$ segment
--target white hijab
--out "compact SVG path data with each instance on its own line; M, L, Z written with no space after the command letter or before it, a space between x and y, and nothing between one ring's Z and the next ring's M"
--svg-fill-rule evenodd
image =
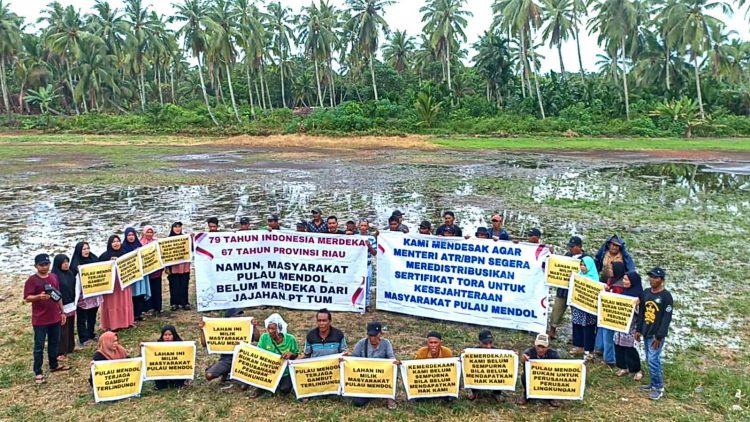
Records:
M267 330L270 324L276 324L279 332L285 334L287 333L287 324L279 313L274 313L269 316L265 321L265 327Z

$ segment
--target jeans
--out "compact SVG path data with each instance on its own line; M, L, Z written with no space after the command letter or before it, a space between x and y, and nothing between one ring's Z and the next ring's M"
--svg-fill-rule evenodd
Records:
M663 339L658 349L654 350L652 345L656 337L649 337L645 339L644 344L647 364L648 364L650 376L650 385L654 388L659 390L664 388L664 384L661 361L661 354L665 343L665 339Z
M603 351L603 358L606 364L616 364L616 359L614 345L614 341L613 337L615 332L613 330L599 327L597 329L597 335L595 343L595 350L599 350Z
M35 375L43 375L42 367L45 338L48 343L48 357L50 370L56 369L58 366L57 355L58 357L58 348L60 337L60 323L43 326L33 326L34 336L33 361L33 368Z

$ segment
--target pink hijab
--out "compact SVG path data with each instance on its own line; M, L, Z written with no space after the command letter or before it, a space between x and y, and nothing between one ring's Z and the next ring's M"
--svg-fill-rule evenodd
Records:
M152 242L156 240L155 230L152 225L148 225L144 227L142 231L143 235L140 239L141 245L145 245ZM154 232L154 235L150 240L146 239L145 234L149 229Z

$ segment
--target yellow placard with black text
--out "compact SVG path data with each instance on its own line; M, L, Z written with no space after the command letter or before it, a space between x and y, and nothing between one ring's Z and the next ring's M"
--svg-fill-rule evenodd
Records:
M598 297L600 292L603 291L605 284L590 279L579 274L572 274L570 278L570 288L568 296L568 304L590 314L597 315L598 311Z
M213 318L203 317L204 324L203 331L204 337L206 341L207 350L209 354L232 354L236 346L242 342L250 343L253 335L252 317L218 318Z
M474 348L464 350L461 357L464 388L469 388L483 390L501 390L514 391L516 386L518 371L518 353L508 350Z
M341 394L344 396L355 397L378 398L395 399L396 389L397 367L391 359L360 358L352 357L344 357L341 366Z
M241 343L235 347L230 376L231 379L259 388L273 392L275 391L287 367L288 361L276 354L246 343Z
M597 322L599 327L607 328L616 331L629 334L638 298L603 291L599 294L598 311L598 317Z
M138 281L143 279L144 275L140 254L136 251L132 251L118 258L115 263L121 288L124 289Z
M159 239L158 242L162 265L167 266L188 262L190 262L192 258L192 254L191 239L189 235L182 235L178 236L173 236Z
M409 400L419 398L442 397L458 397L459 391L459 383L461 371L461 364L459 358L425 359L402 361L401 370L402 380Z
M294 390L298 399L317 396L328 395L339 395L341 382L340 362L341 354L334 355L328 355L315 358L301 359L291 361L289 367Z
M528 399L583 400L586 380L586 368L583 360L545 359L536 359L525 362L525 372L527 389L526 394Z
M546 284L549 286L567 289L569 286L571 274L580 272L580 260L576 258L568 257L560 255L549 255L546 265Z
M114 264L111 260L78 266L79 272L79 278L82 295L86 298L98 296L106 294L111 294L114 290L115 279L114 272Z
M152 342L142 343L141 354L143 361L144 380L185 379L193 380L195 373L196 349L195 342L189 341L170 341L166 342Z
M162 263L158 245L158 242L152 242L137 249L141 258L143 274L148 275L161 269L165 266Z
M91 367L91 375L95 402L114 401L140 395L142 387L142 370L143 362L142 358L130 358L128 359L102 361L94 361Z

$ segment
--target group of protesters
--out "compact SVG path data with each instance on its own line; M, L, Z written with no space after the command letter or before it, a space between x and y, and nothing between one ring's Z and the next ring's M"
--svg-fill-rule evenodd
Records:
M65 357L75 349L74 327L77 327L79 346L98 345L94 360L121 358L128 355L117 341L116 331L133 327L147 315L160 316L162 309L162 270L152 273L123 290L116 281L113 293L84 299L75 281L79 265L112 260L156 240L155 229L151 226L144 226L140 239L133 227L125 228L123 240L117 235L109 236L106 251L98 257L92 253L88 242L78 242L70 259L64 254L55 255L52 269L49 254L38 254L34 261L36 272L27 279L23 298L32 305L32 325L34 329L33 368L37 385L47 382L42 370L44 346L47 340L50 372L70 370ZM617 376L631 375L638 382L643 376L637 346L642 337L650 378L649 384L641 387L654 400L661 398L664 390L661 356L671 320L673 302L670 293L664 287L666 271L657 266L647 272L650 288L643 288L641 278L623 240L615 235L606 240L593 257L584 252L582 239L576 235L570 238L565 255L580 259L580 275L605 284L605 291L639 298L630 333L622 333L597 326L597 317L576 308L571 308L573 355L581 355L589 362L599 355L605 364L617 368ZM378 230L366 219L346 221L345 229L339 229L338 217L332 215L323 220L322 209L314 208L309 221L296 222L295 231L344 235L367 235L368 259L368 278L366 304L369 311L374 257L377 253ZM318 328L308 333L303 350L304 357L313 357L331 353L348 353L344 334L331 326L330 311L317 313ZM534 346L523 353L522 359L559 358L559 353L548 346L557 336L567 308L567 289L556 288L548 332L537 336ZM277 313L265 322L266 333L253 339L261 347L290 359L297 359L300 352L295 339L287 331L287 325ZM188 299L190 262L164 268L169 282L170 306L171 311L192 309ZM351 356L395 359L392 346L382 337L382 324L370 323L367 327L367 336L357 343ZM512 238L503 226L503 215L497 214L490 217L490 226L477 228L474 238L542 244L542 232L537 228L529 229L522 237ZM454 212L445 211L443 223L433 230L431 221L421 221L418 230L419 235L473 237L457 226ZM443 345L440 333L430 332L426 346L417 352L417 358L452 357L452 352ZM226 378L231 368L231 355L224 355L206 371L206 379ZM396 209L388 219L388 231L410 233L403 221L404 214ZM282 230L279 214L269 214L263 230ZM161 333L160 342L180 338L174 326L165 326ZM218 217L209 217L206 224L209 232L221 231ZM181 221L170 225L169 237L183 234ZM492 334L483 330L479 339L481 345L492 345ZM277 391L291 391L291 382L286 373ZM239 220L239 230L251 230L250 219L242 216ZM243 310L231 309L225 314L230 317L241 314ZM95 326L98 312L101 335L97 338ZM183 381L156 387L183 386ZM353 401L358 405L367 404L366 398ZM467 398L473 399L477 392L467 391ZM388 408L395 408L395 402L388 401ZM258 397L264 390L257 390L252 396ZM526 404L525 395L518 403Z

